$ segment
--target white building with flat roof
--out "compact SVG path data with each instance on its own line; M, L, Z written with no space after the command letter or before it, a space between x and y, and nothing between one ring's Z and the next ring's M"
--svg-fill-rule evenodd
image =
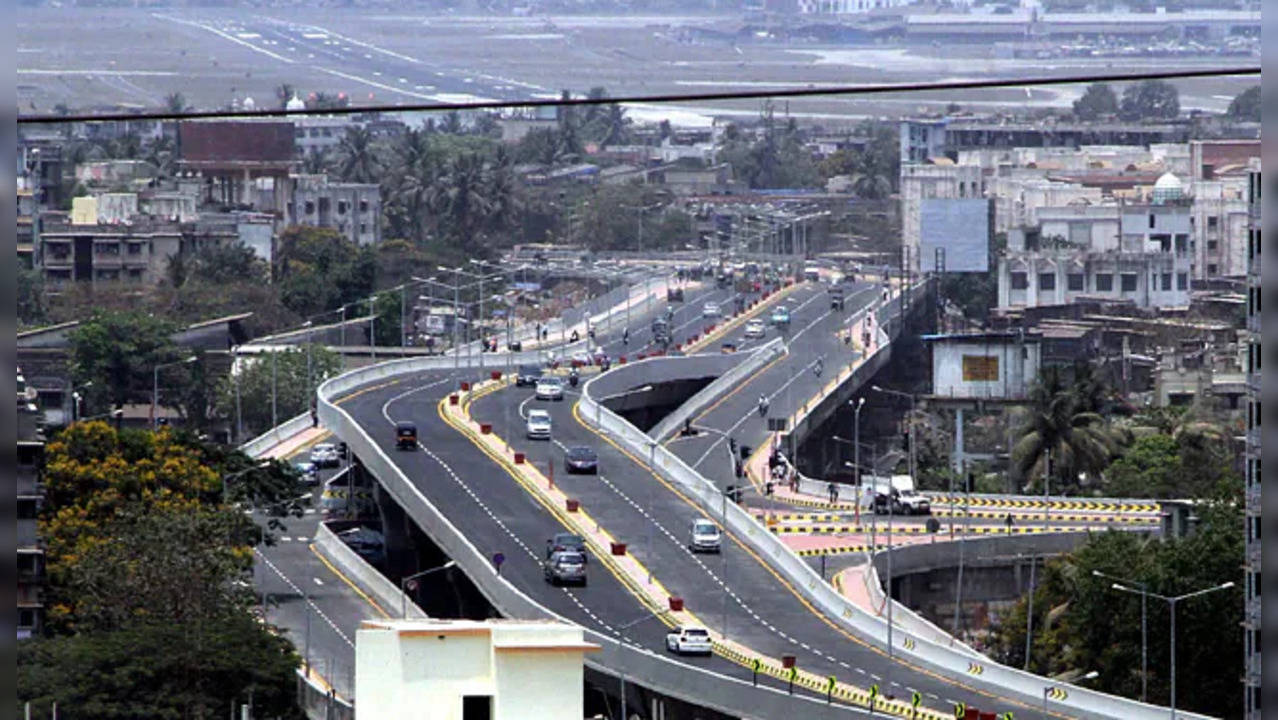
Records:
M581 626L551 621L503 620L429 620L366 620L357 632L356 651L357 720L467 720L474 717L489 720L562 720L584 718L584 653L599 650L599 646L585 641Z

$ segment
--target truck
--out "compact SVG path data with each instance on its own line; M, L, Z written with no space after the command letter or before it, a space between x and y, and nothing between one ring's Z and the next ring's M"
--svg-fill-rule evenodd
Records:
M894 475L889 478L876 477L872 479L873 494L872 507L874 514L931 515L930 500L915 490L913 479L910 475Z

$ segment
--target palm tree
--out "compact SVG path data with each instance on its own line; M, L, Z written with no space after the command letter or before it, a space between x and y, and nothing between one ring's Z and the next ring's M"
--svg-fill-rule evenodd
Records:
M328 172L331 165L329 153L324 149L317 148L305 154L301 159L301 169L304 174L324 174Z
M1116 449L1114 438L1100 413L1080 410L1079 397L1065 387L1057 368L1048 367L1030 392L1029 416L1012 451L1014 466L1022 478L1030 479L1043 476L1046 467L1057 489L1076 489L1080 473L1099 474L1108 464Z
M165 107L168 114L179 115L187 112L190 108L181 92L174 92L169 94L165 98Z
M160 177L167 177L172 175L176 156L176 148L173 139L165 134L154 138L146 144L144 151L145 160L156 167Z
M488 186L484 164L479 154L467 152L457 155L449 162L433 188L430 204L462 251L469 255L482 258L484 249L482 238L478 236L487 223L493 210L493 205L487 193Z
M379 173L379 162L371 133L362 125L349 128L337 147L336 168L338 174L344 182L377 183Z

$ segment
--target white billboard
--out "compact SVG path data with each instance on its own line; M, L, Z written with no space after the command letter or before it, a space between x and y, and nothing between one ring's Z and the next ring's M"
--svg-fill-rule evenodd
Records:
M989 272L988 258L991 226L991 200L982 198L923 198L920 209L920 250L919 264L922 272Z

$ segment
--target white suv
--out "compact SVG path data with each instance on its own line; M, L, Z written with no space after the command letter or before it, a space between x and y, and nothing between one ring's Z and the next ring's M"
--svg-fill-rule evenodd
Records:
M316 445L310 451L310 462L317 467L322 468L340 465L340 457L335 444L325 443Z
M711 654L714 649L708 632L705 628L697 626L678 626L667 632L666 643L667 650L679 654Z
M747 339L756 339L763 338L766 332L766 326L761 320L753 319L746 324L744 331L744 337Z
M703 318L717 318L721 316L721 310L719 304L712 302L706 302L703 307Z

